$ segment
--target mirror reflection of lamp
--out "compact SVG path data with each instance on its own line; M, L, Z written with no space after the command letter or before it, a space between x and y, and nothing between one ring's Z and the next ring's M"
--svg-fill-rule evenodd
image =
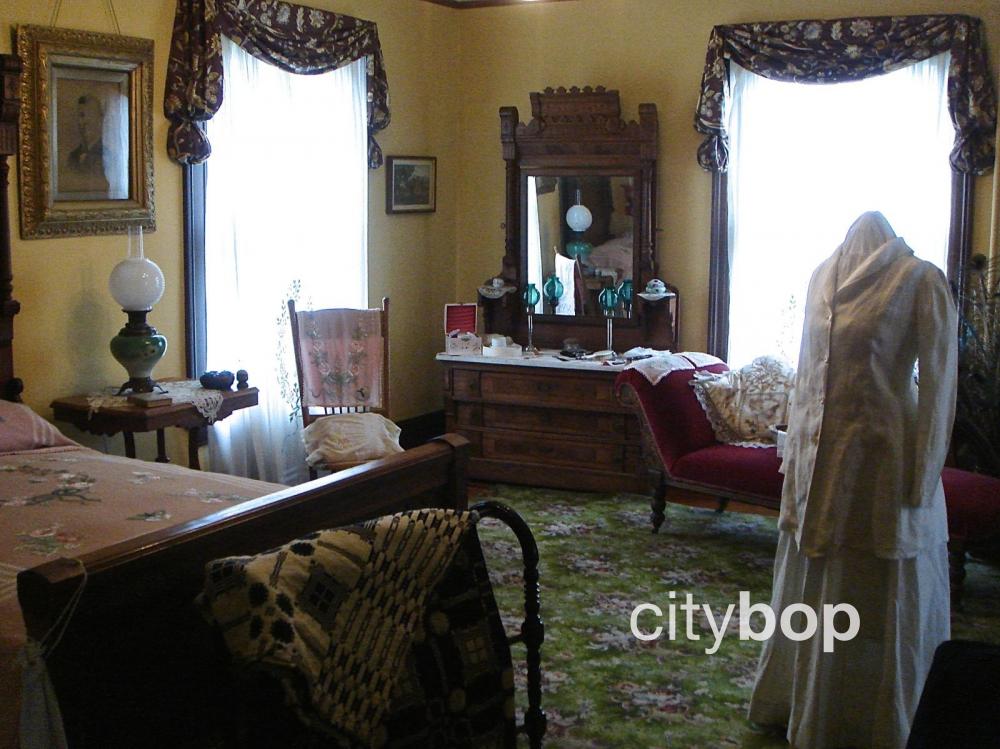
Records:
M570 207L566 214L567 225L576 233L577 237L566 244L566 253L568 257L578 259L585 264L592 249L592 245L582 238L582 234L591 226L593 218L590 210L582 204L581 190L578 188L576 192L576 204Z
M128 231L128 257L117 264L110 275L109 290L128 317L127 323L110 342L110 348L114 357L128 372L129 380L120 387L119 395L129 390L136 393L148 393L158 386L151 377L152 370L165 353L168 341L146 322L146 316L160 299L164 291L164 276L157 264L144 256L142 227L130 227Z

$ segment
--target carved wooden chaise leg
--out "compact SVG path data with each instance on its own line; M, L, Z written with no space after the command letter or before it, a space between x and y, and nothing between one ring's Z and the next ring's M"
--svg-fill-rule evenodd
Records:
M966 560L966 551L964 542L959 540L948 541L949 573L951 592L951 606L953 610L962 611L962 597L964 580L966 576L965 564Z
M650 504L651 509L650 520L652 524L652 533L656 534L665 520L666 495L667 487L664 473L660 470L654 492Z

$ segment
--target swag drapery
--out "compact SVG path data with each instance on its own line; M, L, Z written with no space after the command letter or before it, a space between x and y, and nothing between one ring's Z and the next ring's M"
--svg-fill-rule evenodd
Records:
M705 170L721 172L727 171L729 146L725 122L727 108L729 59L755 74L781 81L807 83L830 83L858 80L895 70L945 52L952 53L947 85L950 116L956 133L950 160L955 171L977 175L987 173L994 163L994 137L997 116L996 100L979 19L961 15L920 15L909 16L770 22L715 26L710 36L698 108L695 115L695 128L708 136L698 150L698 161Z
M212 118L221 106L223 94L223 73L221 35L225 35L253 56L291 73L314 74L328 72L365 57L367 62L368 165L377 169L384 159L374 134L389 125L388 88L376 23L313 8L272 0L178 0L167 69L164 114L170 122L167 145L169 157L180 164L196 164L205 161L211 153L211 146L201 124Z

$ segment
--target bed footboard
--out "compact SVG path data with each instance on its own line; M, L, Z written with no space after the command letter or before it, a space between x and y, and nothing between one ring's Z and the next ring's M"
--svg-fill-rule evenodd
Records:
M514 532L521 548L523 567L524 595L524 619L519 633L508 637L509 644L525 643L526 651L528 708L525 713L524 724L518 727L518 731L527 735L531 749L540 749L546 729L547 718L541 707L541 656L540 651L544 638L544 624L540 617L539 556L537 545L528 525L518 513L505 504L493 501L483 501L471 507L481 518L488 517L500 520Z
M459 435L445 435L421 447L234 506L212 515L88 554L77 560L60 559L25 571L18 576L18 595L29 636L40 642L51 631L61 639L46 659L72 747L161 747L200 746L204 737L225 724L227 695L219 693L221 665L210 630L192 604L203 583L204 565L214 558L260 552L314 530L348 524L373 517L419 507L466 508L467 441ZM65 623L58 620L78 591L79 595Z

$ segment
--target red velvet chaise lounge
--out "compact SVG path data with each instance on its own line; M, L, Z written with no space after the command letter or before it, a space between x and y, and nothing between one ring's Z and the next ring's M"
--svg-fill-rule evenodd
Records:
M647 457L659 471L660 477L651 502L653 533L663 524L667 488L672 487L709 494L719 499L721 512L730 499L778 510L783 482L776 447L757 448L719 443L690 383L695 371L724 372L728 367L721 363L698 368L672 372L654 386L638 371L626 370L617 377L616 391L621 402L635 408L642 426ZM968 545L1000 535L1000 479L946 467L942 474L948 514L950 571L953 604L959 605Z

